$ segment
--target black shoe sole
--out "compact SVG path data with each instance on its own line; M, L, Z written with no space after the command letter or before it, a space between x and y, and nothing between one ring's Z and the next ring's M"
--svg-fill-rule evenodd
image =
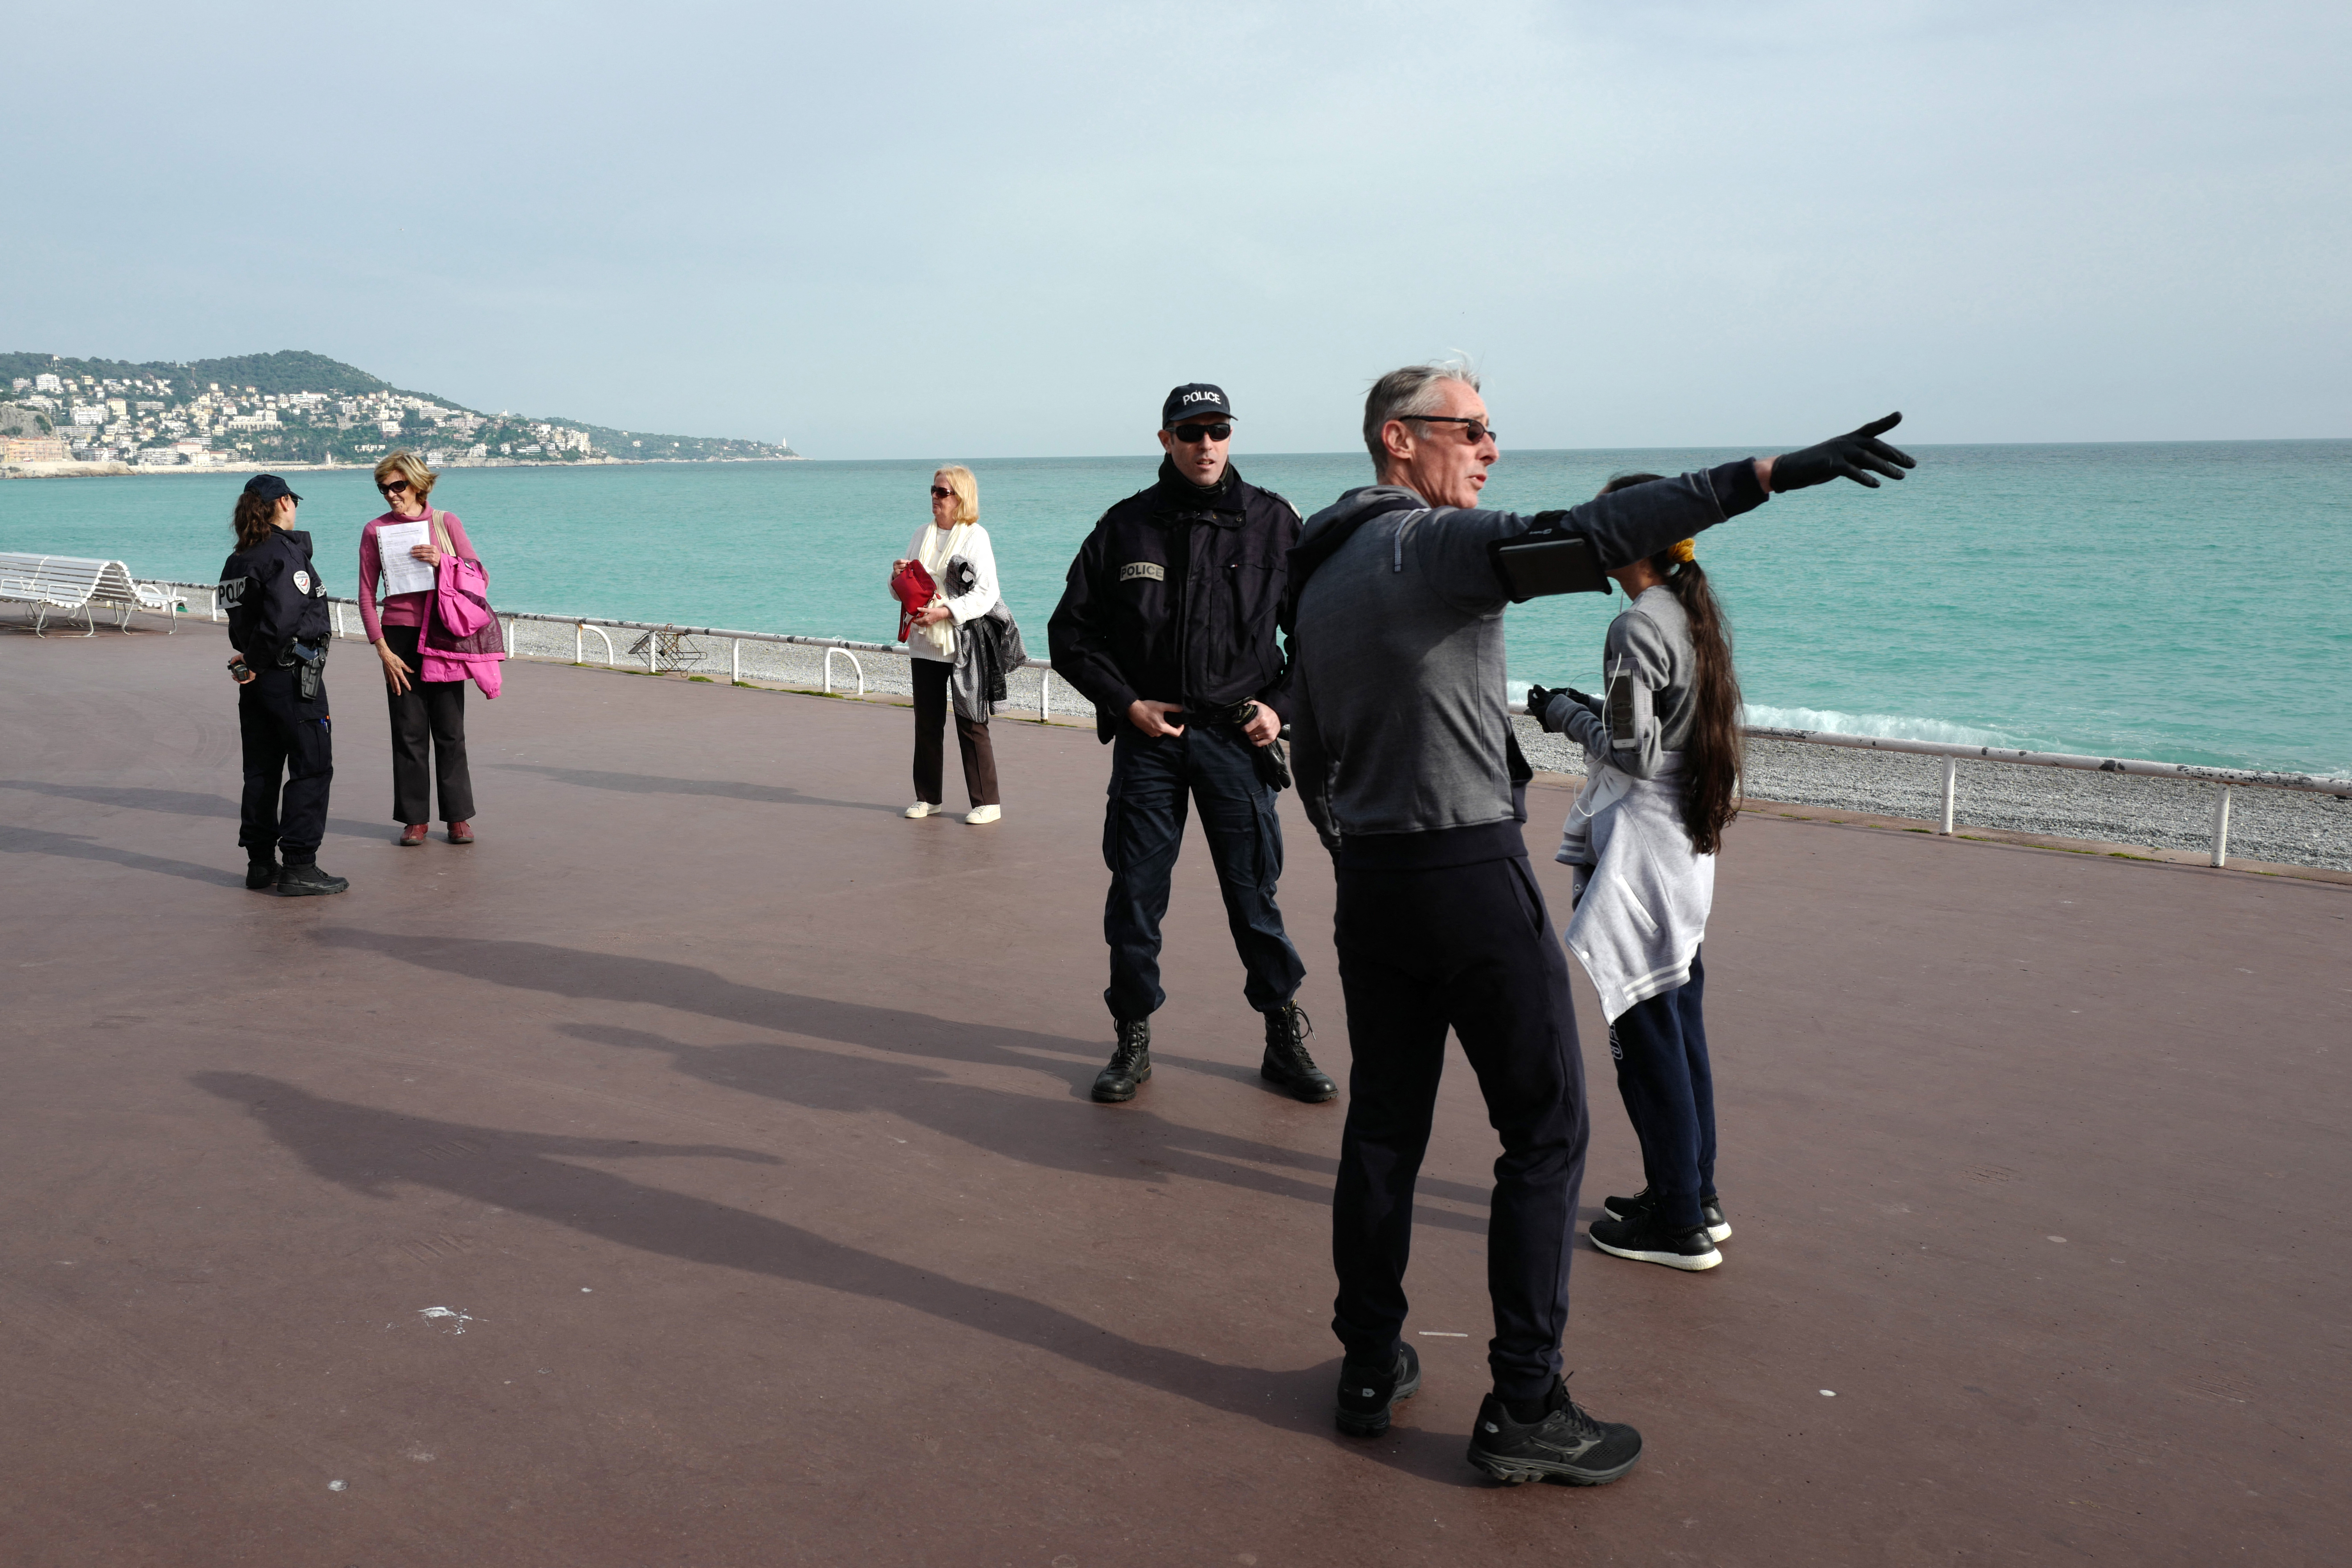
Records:
M1707 1253L1694 1256L1677 1252L1622 1247L1609 1245L1588 1232L1588 1238L1597 1249L1614 1257L1661 1265L1685 1271L1703 1271L1719 1266L1723 1260L1720 1252L1711 1248Z
M1625 1476L1640 1461L1640 1451L1617 1468L1605 1470L1585 1470L1569 1465L1486 1454L1473 1445L1468 1454L1469 1464L1504 1485L1516 1486L1537 1481L1551 1481L1572 1486L1598 1486L1611 1483Z
M277 890L279 897L331 896L347 891L349 884L346 880L341 886L321 886L299 884L290 885L281 882Z
M1341 1434L1357 1438L1372 1438L1382 1435L1391 1428L1392 1413L1396 1405L1416 1394L1422 1385L1422 1375L1418 1367L1408 1383L1401 1384L1382 1408L1377 1412L1359 1414L1341 1408L1335 1410L1335 1422Z
M1140 1085L1150 1078L1150 1072L1148 1068L1134 1080L1135 1085L1123 1093L1106 1092L1098 1083L1092 1091L1092 1100L1098 1103L1124 1103L1132 1100Z
M1309 1103L1328 1102L1337 1097L1338 1089L1336 1082L1327 1088L1318 1085L1307 1084L1262 1065L1261 1075L1263 1079L1276 1086L1300 1101Z

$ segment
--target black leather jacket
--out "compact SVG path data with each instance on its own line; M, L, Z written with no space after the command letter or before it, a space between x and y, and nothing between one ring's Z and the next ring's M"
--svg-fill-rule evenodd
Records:
M1053 669L1097 705L1099 738L1110 740L1132 702L1141 698L1216 709L1255 699L1289 719L1290 665L1279 632L1291 551L1299 535L1300 516L1285 498L1244 482L1231 466L1217 489L1206 491L1184 480L1164 458L1158 483L1112 506L1097 523L1069 569L1066 589L1047 626Z
M257 669L273 668L294 661L289 648L295 641L323 647L331 630L327 592L312 563L311 538L307 531L272 529L258 544L231 553L224 564L219 592L232 645Z

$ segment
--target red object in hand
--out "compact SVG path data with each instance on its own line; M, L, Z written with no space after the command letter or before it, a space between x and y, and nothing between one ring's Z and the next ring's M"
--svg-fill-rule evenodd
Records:
M908 560L894 571L890 580L890 592L902 606L897 641L907 642L913 626L915 615L929 605L938 595L937 584L920 560Z

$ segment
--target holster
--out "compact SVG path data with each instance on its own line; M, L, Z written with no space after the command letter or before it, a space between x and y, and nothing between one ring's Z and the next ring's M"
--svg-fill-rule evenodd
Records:
M299 700L305 701L318 701L323 690L323 670L328 650L327 644L306 645L298 641L289 646L286 661L297 669Z

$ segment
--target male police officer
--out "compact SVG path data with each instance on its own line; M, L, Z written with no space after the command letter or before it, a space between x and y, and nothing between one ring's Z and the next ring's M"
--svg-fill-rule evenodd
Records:
M1770 495L1848 478L1875 489L1874 473L1900 479L1913 459L1876 438L1900 417L1893 415L1813 447L1628 487L1565 511L1531 518L1480 507L1480 492L1499 451L1475 376L1460 366L1413 366L1382 376L1368 396L1362 430L1379 483L1349 492L1308 522L1295 558L1297 778L1304 807L1336 859L1335 936L1352 1053L1350 1099L1334 1201L1335 1331L1345 1348L1336 1415L1343 1432L1374 1436L1421 1382L1417 1354L1402 1340L1415 1176L1426 1148L1449 1026L1474 1070L1501 1142L1487 1248L1493 1389L1481 1406L1467 1458L1498 1480L1605 1484L1631 1469L1643 1446L1632 1426L1596 1421L1569 1398L1561 1373L1571 1243L1589 1125L1568 969L1524 847L1526 764L1514 738L1504 690L1504 611L1515 597L1607 586L1601 574L1763 505ZM1529 565L1531 545L1552 565Z
M1330 1100L1338 1089L1305 1050L1306 1020L1292 1000L1305 973L1275 901L1283 848L1276 796L1287 773L1277 738L1286 716L1289 668L1276 633L1299 515L1284 498L1244 482L1228 460L1234 411L1220 387L1191 383L1167 395L1158 438L1166 454L1156 484L1113 506L1098 521L1076 558L1048 630L1053 668L1097 704L1099 738L1114 744L1103 848L1112 879L1104 915L1111 978L1104 995L1116 1025L1116 1050L1092 1089L1097 1101L1129 1101L1150 1075L1149 1016L1166 1000L1160 983L1160 928L1191 800L1197 802L1238 952L1247 972L1244 997L1266 1019L1262 1076L1304 1101Z
M312 563L310 536L294 529L299 499L278 476L264 474L248 480L234 514L238 546L224 564L219 592L236 656L228 666L238 685L244 779L239 842L248 853L247 889L260 891L274 886L282 897L340 894L349 882L320 871L315 861L325 826L332 773L331 721L322 672L331 629L326 590Z

